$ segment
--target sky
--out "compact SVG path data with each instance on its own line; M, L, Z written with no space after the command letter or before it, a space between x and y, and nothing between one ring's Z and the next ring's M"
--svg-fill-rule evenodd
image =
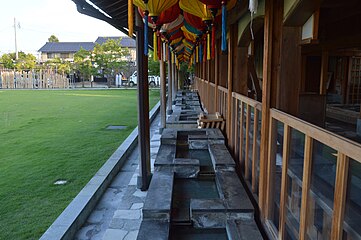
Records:
M17 30L17 42L18 50L38 56L37 51L46 43L48 38L53 34L61 41L68 42L94 42L98 36L125 36L120 31L103 21L81 14L77 12L75 3L71 0L12 0L8 1L1 1L0 18L0 55L11 52L15 52L14 19L15 17L18 26Z

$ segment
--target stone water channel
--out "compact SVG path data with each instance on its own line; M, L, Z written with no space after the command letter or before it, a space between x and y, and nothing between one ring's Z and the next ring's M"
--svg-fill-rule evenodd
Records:
M158 114L151 125L151 161L153 177L148 191L143 192L136 188L139 169L139 147L129 148L134 140L126 140L112 156L87 185L44 234L41 239L46 240L50 239L109 240L117 239L132 240L148 240L185 239L190 240L205 239L209 240L236 239L263 239L254 219L254 209L235 171L235 163L227 149L224 136L219 129L197 129L197 117L203 110L197 92L186 91L177 93L173 108L173 112L167 119L167 127L160 135L158 124L160 120ZM88 199L93 202L95 207L91 207L82 202ZM104 178L110 181L106 188L105 183L95 184ZM136 129L128 138L134 139L136 133ZM90 194L98 189L105 189L96 194ZM109 165L120 165L116 168ZM113 172L106 176L107 171Z
M137 240L156 239L218 239L263 239L254 219L254 208L235 171L235 163L225 145L225 139L220 129L198 129L196 120L199 113L203 112L197 92L182 92L177 93L173 114L167 118L167 128L163 130L160 141L160 147L155 160L153 176L145 201L143 209L143 218L138 235Z

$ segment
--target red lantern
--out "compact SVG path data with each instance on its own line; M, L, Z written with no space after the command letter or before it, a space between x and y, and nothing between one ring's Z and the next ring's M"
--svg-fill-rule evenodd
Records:
M201 31L205 30L207 26L202 20L201 18L189 13L184 11L183 14L184 17L187 22L188 23L192 26L196 28Z
M180 9L179 4L176 4L162 12L161 13L157 18L156 22L154 23L154 22L150 16L148 18L148 22L150 22L159 26L163 25L164 24L169 23L173 21L178 17L180 13ZM143 19L144 17L144 11L139 7L138 6L138 11L142 17Z
M172 33L169 34L170 36L168 40L171 41L180 37L183 37L183 31L181 31L180 28L177 32L171 35L170 34Z

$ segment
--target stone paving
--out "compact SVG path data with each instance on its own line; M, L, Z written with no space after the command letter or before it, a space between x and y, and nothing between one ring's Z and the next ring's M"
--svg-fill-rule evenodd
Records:
M91 214L84 225L76 234L75 239L80 240L136 240L138 232L142 219L142 210L147 191L143 192L137 189L137 179L139 171L139 147L137 146L133 151L130 156L124 164L121 170L112 182ZM153 172L154 161L160 145L160 139L159 128L160 116L158 115L151 125L150 129L151 143L150 141L151 159L151 164Z

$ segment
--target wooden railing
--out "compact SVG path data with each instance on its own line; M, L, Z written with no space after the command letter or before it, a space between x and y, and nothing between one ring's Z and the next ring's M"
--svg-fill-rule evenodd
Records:
M270 114L271 119L270 124L269 154L267 176L267 186L268 194L266 214L268 223L280 239L288 239L290 235L300 239L341 239L347 235L346 239L360 239L360 229L355 229L355 221L361 224L361 190L357 183L361 182L361 145L275 109L271 109ZM344 213L347 208L347 214Z
M262 220L271 238L288 239L361 239L361 144L357 143L275 109L270 109L270 120L268 146L260 146L261 135L262 103L234 92L232 92L232 119L226 119L226 124L232 125L227 141L239 169L253 193L256 201L258 200L258 184L266 185L267 192L264 206L260 206L261 215L264 216ZM227 116L227 89L217 85L217 101L208 100L208 108ZM265 182L260 183L260 174L264 174L259 171L260 157L259 153L263 147L268 148L267 171L264 176ZM208 82L204 81L198 81L199 93L206 91ZM210 84L212 91L216 87ZM213 99L211 94L208 99Z
M227 116L227 96L228 92L227 89L221 86L218 86L218 101L217 111L221 113L223 116Z
M232 136L229 142L233 147L233 154L239 162L239 167L246 180L250 185L251 189L254 194L258 195L259 169L259 156L261 133L260 135L261 123L261 103L234 92L232 94L232 117L233 121L232 132Z

